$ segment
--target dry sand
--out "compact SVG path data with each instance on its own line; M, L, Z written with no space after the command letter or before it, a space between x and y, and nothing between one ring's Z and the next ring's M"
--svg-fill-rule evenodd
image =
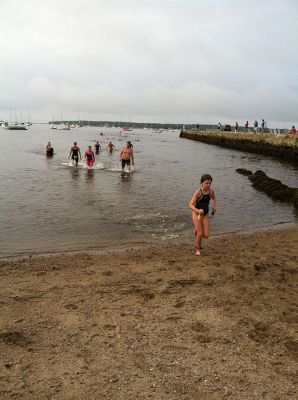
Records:
M171 244L163 247L97 255L84 254L34 258L17 261L1 261L1 320L0 324L1 380L0 396L1 400L12 399L97 399L143 399L169 400L198 399L257 399L284 400L296 398L298 336L297 331L298 314L297 293L298 227L283 230L221 236L207 241L201 257L195 257L192 244L182 246Z

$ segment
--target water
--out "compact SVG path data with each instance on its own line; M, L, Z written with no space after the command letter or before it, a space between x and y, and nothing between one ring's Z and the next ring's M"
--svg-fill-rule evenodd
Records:
M192 231L191 213L187 206L199 183L200 176L207 172L212 175L218 202L218 210L212 222L212 234L217 234L273 226L278 224L294 222L297 218L292 206L275 201L251 187L249 179L235 172L240 167L255 171L259 169L293 187L298 187L297 167L269 158L231 150L179 138L179 132L168 132L156 133L151 130L134 130L121 137L119 129L87 127L66 131L50 130L48 125L33 125L29 131L0 131L0 179L1 185L0 256L73 250L117 248L121 246L143 245L165 241L180 241L193 240ZM104 150L97 156L95 169L89 170L83 165L78 168L67 166L70 147L76 140L83 154L89 144L94 144L98 139ZM120 175L119 149L128 139L134 143L135 169L133 174L124 177ZM51 159L45 159L45 146L48 141L52 142L56 155ZM110 140L116 145L116 152L110 156L106 148Z

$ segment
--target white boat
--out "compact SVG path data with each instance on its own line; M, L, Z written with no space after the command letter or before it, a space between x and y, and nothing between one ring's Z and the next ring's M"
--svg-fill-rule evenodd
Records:
M17 118L17 114L15 110L14 109L15 117L15 121L16 121L13 125L12 121L12 117L11 106L10 108L10 124L7 122L6 121L3 125L3 128L7 130L27 130L27 128L24 122L18 123Z
M64 124L61 124L57 125L57 130L70 130L70 126L66 124L62 123Z
M4 129L11 130L27 130L27 127L25 125L15 124L14 125L4 124Z

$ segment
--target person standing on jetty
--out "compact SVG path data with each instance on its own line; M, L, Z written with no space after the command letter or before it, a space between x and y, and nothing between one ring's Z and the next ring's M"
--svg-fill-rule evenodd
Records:
M266 120L262 119L261 126L261 132L264 133L265 131L265 121Z
M248 128L249 124L247 120L244 126L244 132L248 133L246 132L248 132Z
M74 142L74 145L71 147L70 152L68 159L71 158L72 158L72 163L77 166L79 161L79 156L81 161L81 158L82 160L80 149L77 145L77 142Z
M195 253L198 257L201 253L200 252L201 248L202 238L208 238L210 231L210 223L208 214L209 212L209 204L212 199L212 216L216 211L216 198L214 190L211 188L212 178L210 174L205 174L200 178L201 185L197 191L194 194L190 202L188 207L192 210L192 217L195 229L195 233L196 239L195 238L196 253Z
M127 142L126 145L123 146L120 153L120 158L122 170L123 172L126 165L128 166L129 173L131 170L131 164L134 165L134 161L133 148L131 142Z
M254 133L257 134L258 130L258 122L256 119L254 122Z
M238 130L238 126L239 126L237 121L236 120L235 127L235 132L239 131Z
M292 137L296 137L297 131L295 127L296 126L292 126L291 131L290 129L288 133L290 133L294 136Z
M92 146L88 146L88 150L85 153L85 157L87 165L89 168L93 166L95 161L95 157L94 153L92 149Z

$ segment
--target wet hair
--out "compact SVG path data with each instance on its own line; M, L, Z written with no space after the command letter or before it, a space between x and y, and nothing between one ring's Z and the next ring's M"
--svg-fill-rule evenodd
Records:
M77 142L74 142L74 145L77 145Z
M202 183L207 180L210 180L212 183L212 179L213 180L211 175L209 174L205 174L203 175L202 176L200 182Z

